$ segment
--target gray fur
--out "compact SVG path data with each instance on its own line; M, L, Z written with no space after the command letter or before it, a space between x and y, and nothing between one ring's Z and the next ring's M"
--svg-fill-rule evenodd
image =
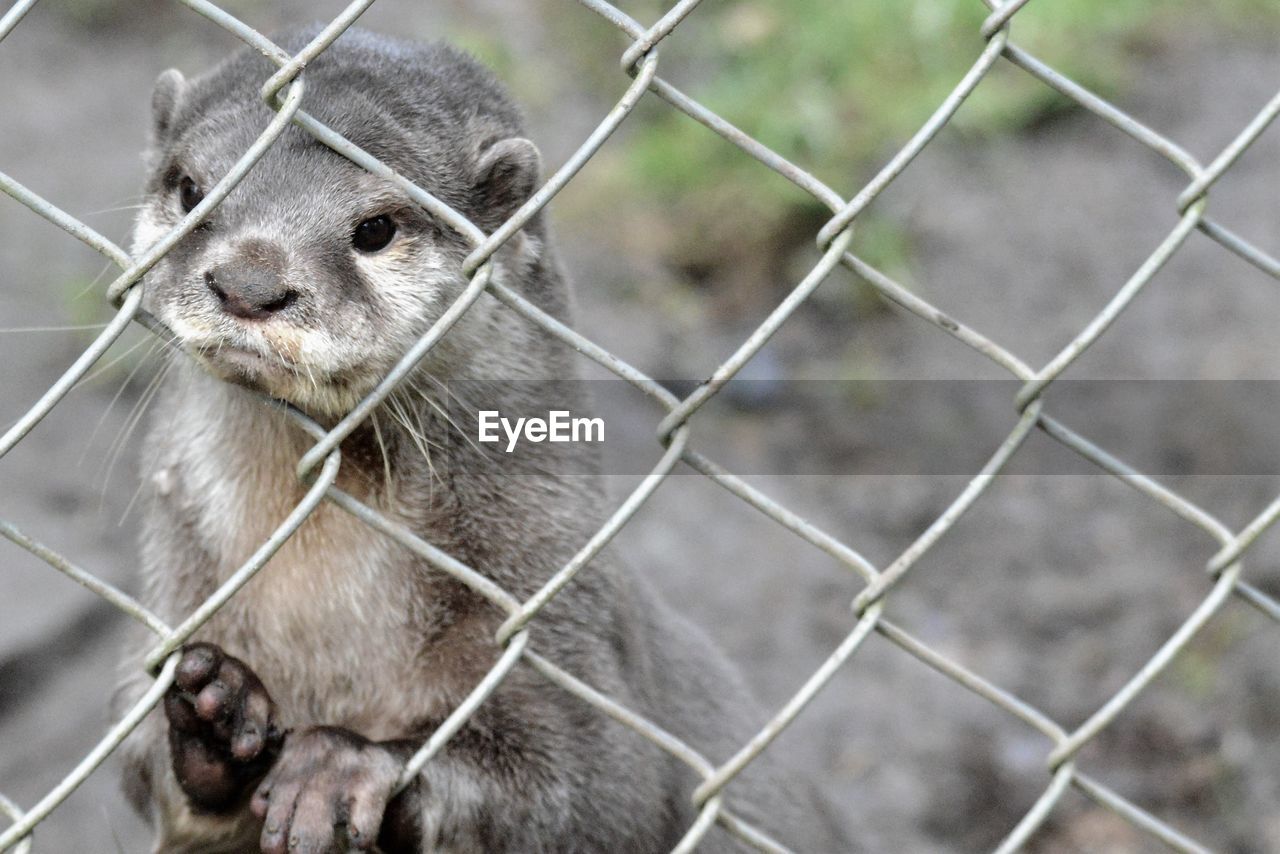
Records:
M173 328L190 351L195 340L281 353L295 364L293 378L205 351L205 371L180 358L156 405L143 472L146 512L142 542L146 601L170 621L186 615L241 563L301 496L292 468L309 441L235 383L266 389L330 424L374 384L466 284L458 272L467 245L386 186L292 127L211 219L158 264L145 281L145 306ZM471 689L497 656L492 637L503 615L469 590L327 504L198 636L248 663L271 691L285 725L333 724L375 740L423 738ZM445 381L470 379L468 407L534 412L547 410L531 384L498 381L574 377L576 359L568 349L485 296L428 357L415 379L423 394L396 398L429 443L429 463L416 439L386 410L346 442L340 485L524 599L596 532L610 504L588 477L570 476L559 445L531 446L540 475L516 477L470 448L427 402ZM521 665L424 772L422 816L428 851L544 852L655 852L669 850L696 817L688 799L698 780L683 764ZM352 30L307 68L305 109L490 230L536 187L538 159L516 109L490 74L452 47L410 44ZM632 710L658 723L718 762L728 758L766 720L720 653L606 550L532 624L531 647ZM207 184L224 173L271 117L256 92L273 68L247 51L193 81L168 72L158 86L147 205L140 215L136 244L145 246L180 217L173 176L185 171ZM170 768L164 716L156 712L128 743L127 791L157 827L157 852L249 852L257 850L258 824L247 811L204 816L187 804ZM841 851L818 805L765 754L729 790L730 807L799 851ZM200 275L210 264L252 264L262 241L277 249L298 302L263 325L221 316ZM499 254L499 276L552 315L569 320L569 295L540 217ZM384 259L353 259L352 226L383 207L406 218L404 241ZM739 850L717 826L700 851ZM120 693L122 703L137 697L146 680L131 675ZM282 41L294 51L312 34L305 31ZM557 408L580 409L583 401L556 397ZM135 650L124 671L136 675L140 660Z

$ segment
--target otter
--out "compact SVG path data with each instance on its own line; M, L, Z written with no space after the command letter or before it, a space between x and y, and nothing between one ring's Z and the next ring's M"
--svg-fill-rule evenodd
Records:
M182 650L172 689L125 744L125 792L156 830L155 852L640 852L669 851L697 818L690 796L700 779L688 766L526 666L519 665L405 790L393 791L407 760L486 673L501 652L493 638L505 615L478 594L337 507L323 502L260 572ZM143 307L167 327L189 359L176 359L154 404L143 466L142 596L165 619L176 622L196 608L279 524L304 493L293 469L312 441L283 410L262 404L263 392L331 426L371 389L463 290L468 242L385 182L291 126L234 192L145 276ZM466 411L547 412L543 381L576 377L575 353L485 294L429 353L400 390L344 442L337 485L524 600L598 530L608 505L595 478L566 473L590 448L530 444L523 474L458 437L460 408L442 406L447 382L467 381ZM490 232L508 218L540 184L540 158L506 89L480 63L448 45L410 43L352 29L305 69L306 110ZM530 623L530 648L719 762L731 756L766 719L725 657L607 548ZM145 201L135 224L134 251L145 250L192 208L255 138L271 114L256 94L274 66L246 49L196 79L168 70L156 83ZM838 832L806 789L766 751L725 791L730 810L798 851L844 851ZM570 321L570 294L545 221L538 215L493 257L493 275L555 318ZM140 646L127 657L120 702L129 703L146 687ZM743 851L740 840L716 826L698 850ZM578 384L557 384L555 409L587 407ZM318 32L313 28L276 40L294 53Z

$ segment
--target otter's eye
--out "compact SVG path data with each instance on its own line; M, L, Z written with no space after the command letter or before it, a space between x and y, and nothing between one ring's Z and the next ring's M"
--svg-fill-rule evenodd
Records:
M388 245L396 233L396 226L393 220L387 215L381 215L362 221L356 228L352 237L353 246L359 251L369 253L377 252Z
M179 183L179 196L181 205L184 213L188 213L198 205L204 198L204 193L190 176L183 176Z

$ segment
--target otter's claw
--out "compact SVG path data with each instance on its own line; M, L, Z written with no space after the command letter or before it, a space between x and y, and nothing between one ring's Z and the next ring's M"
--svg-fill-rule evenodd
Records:
M264 775L277 755L282 738L274 722L275 706L261 681L243 662L227 655L217 645L198 643L185 647L175 673L175 681L165 698L165 711L168 719L173 767L179 783L196 808L220 813L238 805L251 785Z
M264 823L260 843L263 854L334 854L345 850L367 851L376 846L389 854L422 850L414 805L416 786L396 797L392 792L404 766L405 749L399 744L374 742L340 727L314 727L288 734L280 758L251 799L250 808Z

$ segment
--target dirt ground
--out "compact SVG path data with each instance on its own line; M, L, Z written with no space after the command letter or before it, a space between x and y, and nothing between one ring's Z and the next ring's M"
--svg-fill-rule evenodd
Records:
M1086 719L1138 670L1210 589L1202 567L1215 549L1205 536L1115 480L1082 468L1005 475L890 596L887 614L913 634L1071 727ZM1095 118L1075 112L1023 135L980 145L946 132L874 207L905 226L914 246L909 284L929 300L1039 366L1091 318L1173 226L1180 175L1146 150ZM920 852L989 850L1047 786L1045 739L878 638L871 639L775 746L820 781L865 851ZM1176 662L1080 756L1089 774L1212 848L1244 853L1280 850L1280 627L1233 600ZM145 26L86 29L43 4L0 47L0 168L115 239L124 240L140 183L150 81L169 64L194 73L232 46L231 38L191 15L159 14ZM778 708L850 630L858 579L702 477L672 477L616 540L634 571L645 573L737 660L769 708ZM716 402L694 436L700 450L747 460L754 485L885 566L964 488L966 470L922 467L929 432L874 434L862 429L881 403L856 400L785 417ZM28 806L55 784L102 734L124 618L19 549L0 548L0 793ZM73 394L0 465L0 515L126 590L134 587L134 440L110 463L148 377L146 365L130 384L118 369ZM1072 379L1213 380L1280 379L1280 289L1267 277L1197 233L1069 375ZM655 376L704 377L747 332L746 320L690 313L636 282L635 250L584 238L562 221L558 230L579 291L580 330ZM1209 161L1275 92L1280 63L1275 47L1188 29L1145 60L1122 106ZM992 379L996 369L937 330L901 312L863 309L834 324L820 299L785 327L754 368L765 387L794 378L903 380ZM0 204L0 328L92 322L101 291L88 289L103 266L91 252L12 201ZM1238 529L1280 492L1280 468L1231 469L1233 447L1264 447L1276 420L1270 408L1243 415L1206 405L1201 418L1150 435L1169 445L1165 481ZM146 830L122 802L110 760L39 829L36 851L145 851ZM1280 248L1280 133L1272 128L1212 192L1212 215L1275 254ZM531 58L549 51L537 19L504 2L428 5L378 0L367 25L419 36L446 34L479 18ZM0 426L14 421L84 347L84 333L0 333ZM1073 791L1033 843L1036 852L1148 851L1159 846ZM558 96L530 110L535 136L555 164L589 131L616 90L557 78ZM989 453L1014 420L1012 407L1001 417L972 423L941 406L917 411L922 420ZM1280 535L1271 532L1251 552L1245 576L1280 595ZM282 5L277 22L329 14L298 2ZM820 293L855 285L839 272ZM568 193L590 193L591 170ZM619 498L635 477L617 476Z

